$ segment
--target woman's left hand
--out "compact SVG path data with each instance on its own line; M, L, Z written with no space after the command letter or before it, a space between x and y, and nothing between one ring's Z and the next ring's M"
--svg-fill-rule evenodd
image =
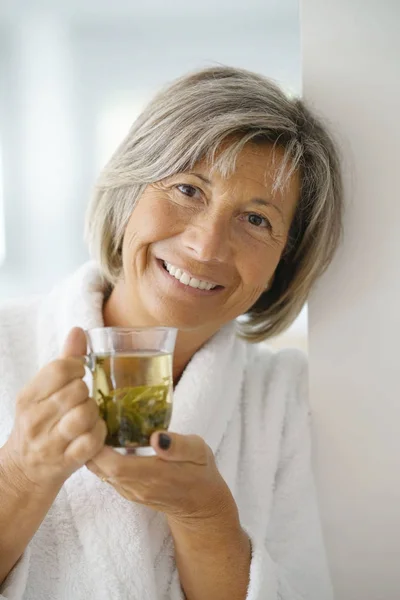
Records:
M224 518L237 518L237 507L228 486L218 471L212 451L202 438L196 435L184 435L168 432L154 432L150 440L151 445L156 452L156 456L142 457L131 455L121 455L106 445L86 466L95 474L109 483L126 499L143 504L164 513L177 524L190 525L196 522L203 524ZM170 444L167 449L163 449L168 443L170 439Z
M251 552L250 540L240 524L238 509L228 486L218 471L212 451L200 436L192 435L181 435L168 432L157 432L152 435L150 442L157 456L145 457L119 454L106 445L87 465L90 470L113 486L120 494L129 500L141 503L166 514L174 542L175 557L182 588L186 598L207 599L211 597L239 599L246 598L249 579ZM164 450L160 441L170 441L170 446Z

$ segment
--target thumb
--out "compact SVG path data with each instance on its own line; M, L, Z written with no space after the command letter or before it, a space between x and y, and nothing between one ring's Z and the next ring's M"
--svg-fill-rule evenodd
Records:
M209 463L212 455L212 451L201 437L197 435L182 435L168 431L158 431L151 434L150 444L156 452L160 459L176 462L189 462L200 465L205 465Z
M61 354L61 358L75 357L85 355L87 350L87 343L86 336L83 329L78 327L73 327L70 331L65 341Z

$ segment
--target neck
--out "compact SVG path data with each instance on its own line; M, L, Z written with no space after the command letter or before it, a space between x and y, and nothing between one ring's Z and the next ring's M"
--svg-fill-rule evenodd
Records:
M117 285L106 300L103 307L103 312L104 326L109 327L146 327L163 326L163 324L157 322L138 308L130 303L131 310L127 310L124 300L126 296ZM173 366L173 375L174 385L177 384L184 370L196 352L216 333L217 329L208 327L189 330L178 330L174 353Z

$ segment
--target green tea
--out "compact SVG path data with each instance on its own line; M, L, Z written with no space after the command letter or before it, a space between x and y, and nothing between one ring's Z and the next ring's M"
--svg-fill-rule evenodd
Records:
M113 447L131 448L149 445L149 438L154 431L167 428L170 421L172 409L172 354L142 352L140 353L124 353L96 355L93 376L93 396L99 407L101 417L106 421L108 434L105 443Z

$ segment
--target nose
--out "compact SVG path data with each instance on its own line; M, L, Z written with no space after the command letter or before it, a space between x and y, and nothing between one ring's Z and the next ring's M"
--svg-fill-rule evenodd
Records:
M209 213L206 215L200 215L187 226L183 234L183 243L188 253L199 262L226 262L229 258L232 252L229 223L224 218L212 217Z

